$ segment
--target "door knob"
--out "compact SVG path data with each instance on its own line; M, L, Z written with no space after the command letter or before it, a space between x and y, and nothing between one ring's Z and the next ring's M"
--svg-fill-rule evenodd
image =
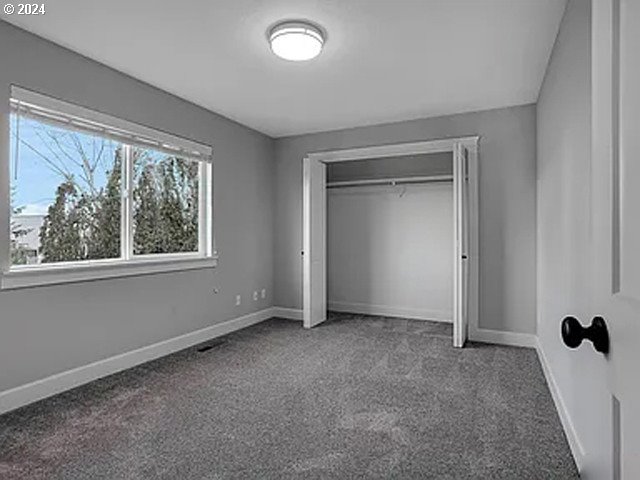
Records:
M593 344L595 350L604 354L607 354L609 350L609 337L607 328L603 317L597 316L593 318L591 325L584 328L574 316L568 316L563 319L561 326L561 330L562 338L566 346L573 349L577 348L581 344L584 339L590 340Z

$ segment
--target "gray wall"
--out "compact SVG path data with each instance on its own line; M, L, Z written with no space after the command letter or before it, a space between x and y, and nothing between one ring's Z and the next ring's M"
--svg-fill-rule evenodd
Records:
M329 308L341 311L384 314L397 316L451 321L453 308L453 182L414 185L382 186L364 186L329 189L327 201L327 276Z
M212 145L214 150L214 213L215 234L220 253L219 268L194 271L100 281L79 284L0 292L0 392L47 376L240 316L272 305L273 279L273 185L274 181L273 140L261 134L161 91L0 21L0 157L0 164L6 170L8 163L8 115L10 85L14 84L136 122ZM265 287L269 298L255 302L250 299L252 291ZM234 294L243 294L243 306L234 307ZM218 296L212 293L214 286L221 288ZM8 235L0 235L0 241L5 242Z
M593 431L594 422L607 414L595 406L595 392L606 391L605 386L598 386L598 380L606 377L603 371L606 361L589 347L569 351L562 343L559 329L562 318L572 313L586 323L591 319L590 292L590 224L591 92L591 53L590 49L591 17L590 1L571 0L567 6L540 94L537 112L538 136L537 185L538 213L538 311L537 326L539 341L582 446L589 453L606 455L600 444L601 431ZM607 474L592 478L607 478Z
M302 244L302 159L307 152L481 134L480 156L480 327L515 332L534 333L536 288L535 261L535 211L536 105L528 105L502 109L329 132L276 139L276 209L275 276L276 280L275 305L300 309L302 305L302 266L300 253Z

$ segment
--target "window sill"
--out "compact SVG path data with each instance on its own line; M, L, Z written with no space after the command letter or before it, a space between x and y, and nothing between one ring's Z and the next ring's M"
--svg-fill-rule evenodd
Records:
M1 290L8 290L88 281L164 273L200 269L213 268L217 266L217 257L195 257L191 256L181 258L175 256L171 258L146 258L129 261L125 261L120 259L73 264L53 265L19 268L2 274Z

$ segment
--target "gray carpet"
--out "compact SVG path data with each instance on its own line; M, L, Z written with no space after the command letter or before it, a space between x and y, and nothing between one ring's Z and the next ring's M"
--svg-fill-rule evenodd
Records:
M178 479L383 478L560 480L579 478L534 350L475 344L459 351L451 347L451 326L436 323L334 313L330 322L307 332L296 322L274 319L227 336L206 352L190 349L92 383L0 417L0 479Z

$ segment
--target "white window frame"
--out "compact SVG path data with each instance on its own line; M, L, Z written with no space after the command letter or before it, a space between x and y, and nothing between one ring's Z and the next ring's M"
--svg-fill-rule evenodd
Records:
M12 87L12 100L42 108L44 112L54 112L68 119L68 128L74 128L75 122L90 124L92 128L103 128L106 136L115 131L119 141L123 146L122 207L120 258L89 260L32 265L11 265L10 248L4 248L0 254L2 269L0 286L3 290L104 279L217 267L217 255L213 233L213 153L211 147L172 135L17 87ZM199 203L198 252L135 255L133 249L133 208L131 194L133 186L131 150L135 147L156 149L152 142L157 142L163 152L168 150L180 158L190 161L197 161L199 165L199 182L198 187ZM2 190L9 192L10 184L7 164L3 169L5 180ZM4 216L8 221L11 215L8 195L4 195L6 203ZM3 230L10 236L8 224ZM67 128L64 122L59 122L60 127ZM8 152L4 152L4 158L9 158Z

